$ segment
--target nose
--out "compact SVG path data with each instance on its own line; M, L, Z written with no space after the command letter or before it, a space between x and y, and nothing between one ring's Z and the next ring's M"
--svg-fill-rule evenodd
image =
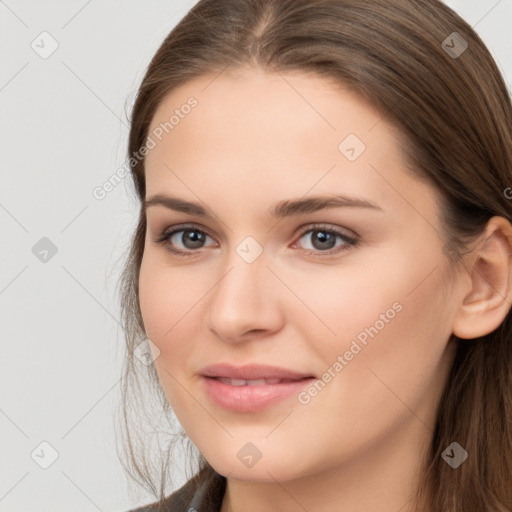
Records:
M225 342L238 343L265 337L280 330L283 324L283 316L279 301L279 292L283 287L277 278L267 267L268 261L264 258L263 254L252 263L248 263L234 253L223 269L224 271L209 296L209 302L206 319L208 329Z

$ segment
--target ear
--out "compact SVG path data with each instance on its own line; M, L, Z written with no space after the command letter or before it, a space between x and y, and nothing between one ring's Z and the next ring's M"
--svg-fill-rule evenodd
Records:
M470 291L465 290L462 301L454 317L453 334L459 338L466 339L472 339L483 336L492 332L500 326L512 306L512 267L511 263L512 247L512 226L505 218L496 216L490 219L479 241L466 259L465 266L470 278Z

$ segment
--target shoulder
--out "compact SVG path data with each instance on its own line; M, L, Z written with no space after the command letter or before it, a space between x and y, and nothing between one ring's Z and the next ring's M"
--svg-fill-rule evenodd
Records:
M225 490L226 478L219 474L209 466L200 471L190 479L180 488L163 500L135 509L131 510L127 512L188 512L192 511L211 512L218 512L220 509Z

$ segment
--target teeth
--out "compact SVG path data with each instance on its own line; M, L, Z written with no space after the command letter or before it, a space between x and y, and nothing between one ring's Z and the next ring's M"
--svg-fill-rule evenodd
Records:
M266 379L265 381L266 383L271 385L272 384L276 384L282 382L286 381L285 380L277 378L273 378L271 379Z
M252 380L236 379L232 379L220 377L219 376L218 380L226 384L234 386L246 386L244 385L253 386L260 386L276 384L283 382L287 382L290 380L276 378L268 379L256 379Z
M263 386L269 383L264 379L260 379L258 380L250 380L246 381L247 385L252 386Z
M230 384L234 386L243 386L247 384L247 381L240 379L230 379Z

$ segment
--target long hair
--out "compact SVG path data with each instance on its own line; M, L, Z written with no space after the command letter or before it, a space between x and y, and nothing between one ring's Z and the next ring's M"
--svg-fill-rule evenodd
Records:
M123 415L130 474L162 500L172 472L172 449L175 438L187 441L183 431L176 433L176 425L152 365L145 369L134 361L134 349L145 337L138 296L139 271L143 254L146 223L142 202L145 196L144 160L139 151L146 146L154 113L168 93L195 77L253 65L269 73L303 70L338 82L356 93L400 129L405 141L403 148L412 172L433 184L442 195L442 225L447 259L455 269L470 242L481 234L488 220L496 214L512 221L512 205L504 192L512 183L512 106L508 89L491 54L475 31L449 7L437 0L200 0L179 22L162 43L150 63L138 91L131 115L128 154L135 191L142 207L120 279L122 319L127 344L123 394L124 404ZM487 335L471 341L456 339L456 355L438 409L434 433L418 494L426 499L430 510L452 512L511 511L512 505L512 327L510 311L499 328ZM148 417L141 413L149 398L143 395L142 380L147 380L156 392L157 406L169 421L162 447L149 449L149 435L141 431ZM455 440L470 454L467 460L454 471L440 455ZM192 447L186 460L197 470L213 470L206 460Z

